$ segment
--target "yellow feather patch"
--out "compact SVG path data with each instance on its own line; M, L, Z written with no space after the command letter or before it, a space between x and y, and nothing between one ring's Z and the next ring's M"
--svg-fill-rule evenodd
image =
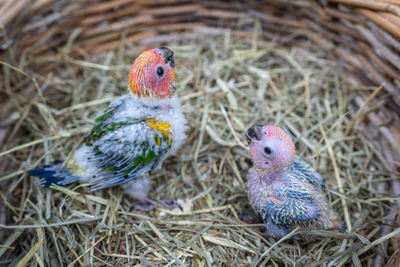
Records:
M150 120L149 121L149 127L153 129L159 130L164 137L169 138L169 134L173 133L172 132L172 129L170 124L165 122L162 122L156 119L152 119Z
M73 172L83 172L85 170L84 167L79 167L75 162L73 159L69 159L71 160L68 160L66 167L73 170Z
M156 144L159 146L161 145L161 140L158 134L154 134L154 139Z

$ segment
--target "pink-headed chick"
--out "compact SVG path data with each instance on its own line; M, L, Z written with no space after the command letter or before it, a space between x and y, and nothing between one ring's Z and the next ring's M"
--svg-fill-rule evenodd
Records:
M298 226L305 228L329 228L333 226L327 203L324 196L325 188L324 180L319 173L315 171L312 167L295 155L295 147L290 137L281 129L275 126L269 125L265 126L257 125L247 129L247 139L250 151L250 155L254 164L248 173L247 178L248 195L252 206L257 212L261 214L262 219L266 225L266 235L277 238L281 238L288 234Z
M114 186L122 185L127 194L141 202L141 208L150 207L148 194L150 187L150 182L146 177L156 169L160 167L164 159L177 153L186 138L187 122L181 111L179 99L175 93L176 79L174 54L167 46L143 51L134 62L130 70L128 80L130 93L116 99L102 112L97 116L93 129L87 135L84 142L67 162L52 165L39 169L29 171L30 175L40 177L38 183L46 187L52 184L64 186L74 182L88 183L93 184L90 190L96 190Z

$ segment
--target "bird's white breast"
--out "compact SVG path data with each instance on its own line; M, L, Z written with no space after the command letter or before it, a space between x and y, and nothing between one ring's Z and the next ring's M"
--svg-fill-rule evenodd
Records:
M167 154L166 157L176 154L186 138L186 130L188 129L187 122L181 110L179 98L176 95L165 99L140 99L133 95L130 95L119 98L124 107L121 113L121 117L133 117L137 118L146 117L154 118L171 125L173 132L173 142L170 150Z

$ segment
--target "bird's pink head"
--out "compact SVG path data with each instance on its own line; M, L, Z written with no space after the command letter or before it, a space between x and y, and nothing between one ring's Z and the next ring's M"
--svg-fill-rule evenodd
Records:
M265 126L257 125L249 128L247 131L247 139L249 146L251 157L255 166L269 173L272 173L287 167L291 163L294 158L295 152L295 147L290 137L281 129L275 126L269 125Z
M174 94L175 93L176 75L174 68L175 65L174 60L174 53L168 47L161 47L159 48L146 50L140 54L138 58L134 62L129 73L129 85L131 90L136 96L144 98L165 98Z

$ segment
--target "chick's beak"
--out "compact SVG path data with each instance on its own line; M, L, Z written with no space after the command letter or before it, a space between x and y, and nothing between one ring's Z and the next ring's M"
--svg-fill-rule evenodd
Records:
M261 125L256 125L249 128L248 129L246 135L247 140L248 144L250 144L255 141L260 141L262 136L262 130L263 126Z

